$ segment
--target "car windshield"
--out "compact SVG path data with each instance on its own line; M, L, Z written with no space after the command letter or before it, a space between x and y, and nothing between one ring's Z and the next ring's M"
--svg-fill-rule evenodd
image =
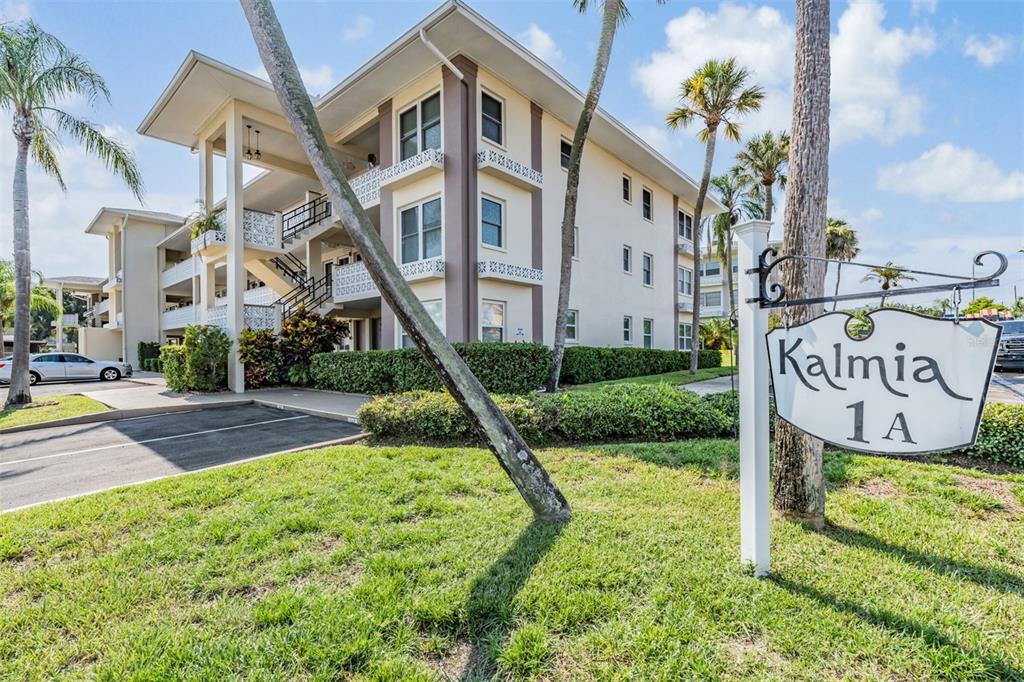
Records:
M1013 334L1013 335L1020 334L1024 334L1024 320L1020 320L1018 321L1010 321L1001 323L1002 328L1002 332L1004 335Z

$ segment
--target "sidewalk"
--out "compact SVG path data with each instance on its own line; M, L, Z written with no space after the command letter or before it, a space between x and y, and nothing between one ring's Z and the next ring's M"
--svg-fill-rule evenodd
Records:
M738 390L738 376L724 376L683 385L678 388L685 390L690 391L702 396L707 394L727 392L734 390Z

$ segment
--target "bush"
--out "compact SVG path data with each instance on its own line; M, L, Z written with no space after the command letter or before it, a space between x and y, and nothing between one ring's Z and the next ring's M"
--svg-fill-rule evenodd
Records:
M283 367L287 367L287 376L280 377L298 385L308 385L312 383L310 367L313 358L316 354L330 352L349 335L348 323L301 309L282 324L280 335L280 348L283 355Z
M1024 405L990 403L985 405L975 446L968 450L969 454L1002 463L1024 466Z
M269 385L276 385L280 383L284 360L284 356L280 348L280 342L271 330L256 330L246 329L239 335L239 353L240 361L244 364L245 384L247 388L256 388Z
M160 360L168 389L181 394L190 390L186 377L185 347L181 345L168 345L161 348Z
M587 384L601 381L658 374L688 369L690 364L690 352L639 348L606 348L575 346L566 349L561 372L560 382L567 385ZM698 355L698 368L717 367L721 365L721 353L716 350L699 350Z
M160 357L148 358L141 361L141 367L143 371L154 372L158 373L163 372Z
M162 347L160 357L168 387L179 393L193 390L210 391L220 388L225 384L227 373L227 358L231 343L229 337L218 327L203 325L190 325L185 328L184 340L181 345Z
M160 344L157 342L152 342L140 341L137 345L137 353L140 365L145 370L147 360L159 359L160 353Z
M314 357L310 369L313 385L319 388L344 392L367 393L376 395L421 390L441 390L440 381L417 349L386 350L324 353ZM551 367L551 352L546 346L526 343L497 344L481 343L460 343L453 346L488 391L504 394L519 394L532 392L541 387Z
M729 436L730 419L718 410L714 403L702 400L692 393L663 384L651 385L615 385L591 392L570 392L554 395L533 395L517 397L495 397L497 404L528 442L634 440L674 440L687 438ZM450 394L440 392L416 391L379 397L361 407L358 416L363 427L378 438L433 442L482 442Z

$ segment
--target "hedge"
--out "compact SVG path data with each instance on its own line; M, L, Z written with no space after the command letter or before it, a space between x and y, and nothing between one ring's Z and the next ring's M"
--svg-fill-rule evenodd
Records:
M601 381L658 374L689 369L690 363L690 352L626 347L620 348L607 348L574 346L566 349L560 378L561 384L572 385L588 384ZM717 367L721 365L721 353L716 350L699 350L698 355L698 368Z
M188 325L185 330L183 344L165 346L161 348L160 361L162 365L167 386L173 391L181 393L193 390L208 391L217 390L225 385L227 373L227 358L232 342L225 332L218 327L203 325Z
M146 367L146 361L151 360L158 359L160 355L160 344L157 342L139 341L137 345L137 353L140 365L144 370Z
M1019 466L1024 466L1024 405L989 403L984 408L978 436L975 445L968 450L968 454L997 462Z
M731 435L731 419L712 402L666 384L640 385L623 384L610 386L591 392L566 392L554 395L536 395L494 398L498 405L525 439L531 443L627 440L675 440L700 437L723 437ZM469 421L449 394L441 392L416 391L408 393L379 397L361 407L357 415L363 427L378 439L426 442L480 442Z
M387 350L323 353L314 355L310 367L310 374L315 387L323 389L376 395L420 390L437 391L441 389L440 381L416 349ZM482 343L460 343L453 346L488 391L505 394L520 394L533 392L543 384L550 370L551 354L547 346L525 343L496 344Z
M154 358L148 358L141 360L140 364L143 371L154 372L159 373L163 371L160 359L161 358L158 357Z

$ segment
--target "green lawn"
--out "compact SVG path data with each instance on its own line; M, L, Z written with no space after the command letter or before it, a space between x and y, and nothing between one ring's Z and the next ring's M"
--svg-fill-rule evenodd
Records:
M568 387L568 390L582 390L586 391L595 390L605 386L616 384L645 384L668 383L679 386L695 382L733 374L736 370L731 366L699 369L694 376L688 371L680 371L662 374L626 378Z
M66 396L42 397L37 399L38 402L56 402L57 404L38 407L0 410L0 429L15 427L83 415L107 411L107 407L101 403L81 395L64 395Z
M288 455L0 515L0 679L209 680L460 679L490 677L579 679L1011 679L1024 677L1024 476L987 476L959 469L847 455L829 456L829 528L821 535L787 522L774 522L774 577L755 580L739 564L735 442L696 441L685 444L542 450L540 456L574 505L574 519L564 526L536 526L490 453L471 449L344 447Z

